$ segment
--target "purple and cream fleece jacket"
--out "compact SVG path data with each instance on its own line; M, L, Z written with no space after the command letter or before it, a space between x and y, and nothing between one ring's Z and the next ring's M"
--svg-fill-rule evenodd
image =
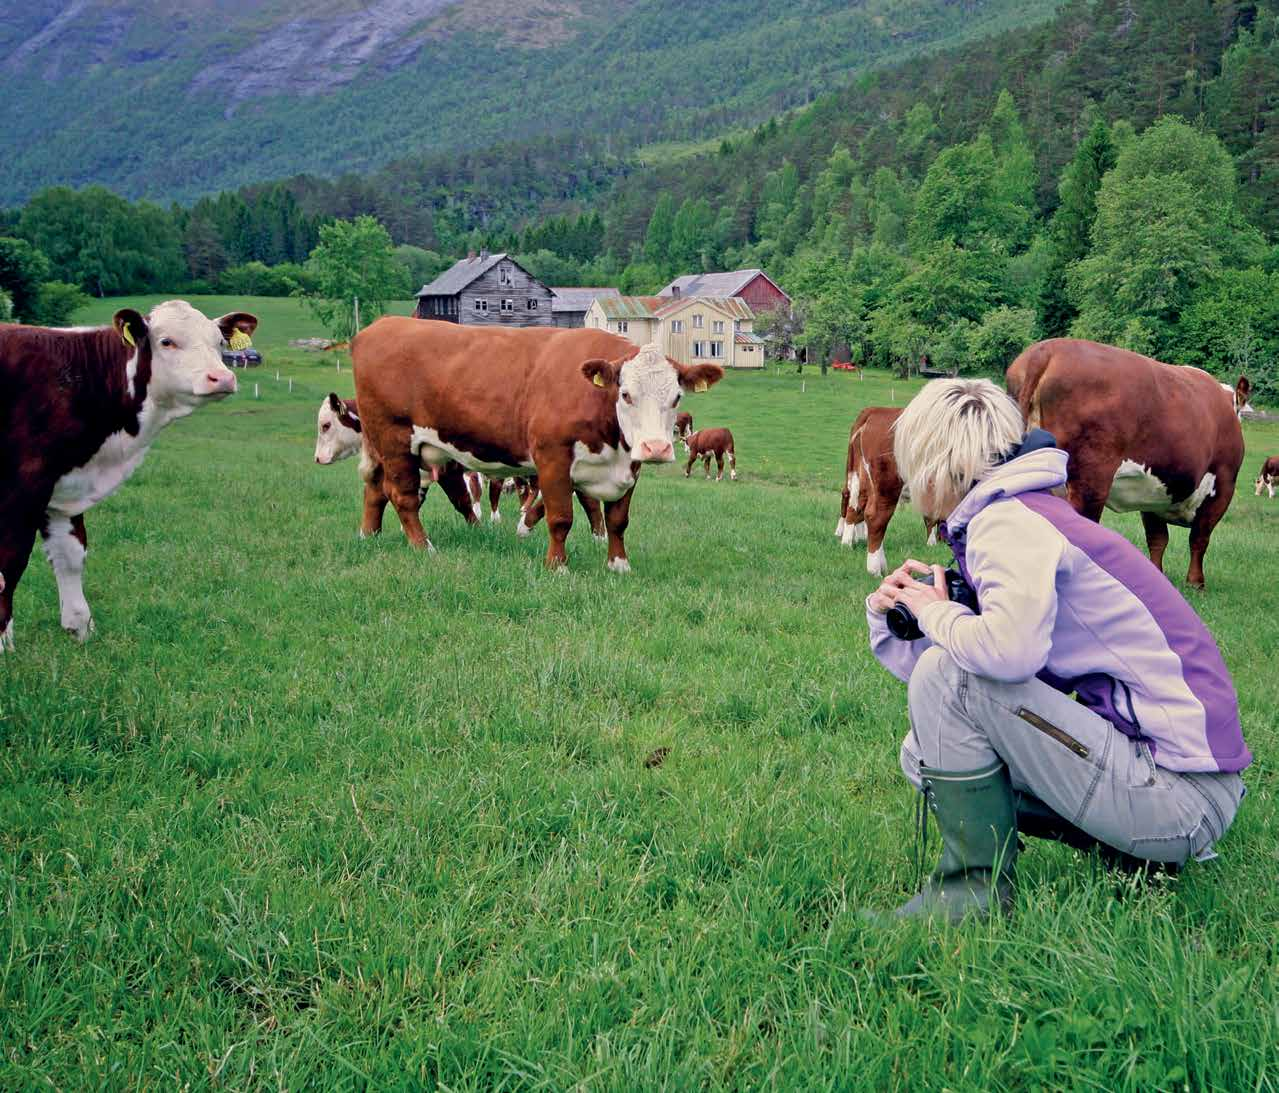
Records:
M1217 645L1200 618L1162 573L1123 536L1083 517L1052 491L1066 482L1067 453L1054 447L1034 449L997 467L970 491L948 518L943 529L961 571L978 594L979 615L951 601L929 604L918 618L925 637L906 643L891 636L883 616L867 607L871 647L878 660L897 677L907 681L920 655L933 644L945 649L962 669L981 677L1012 683L1037 678L1079 699L1126 735L1146 741L1158 765L1177 772L1238 772L1253 759L1242 735L1236 692Z

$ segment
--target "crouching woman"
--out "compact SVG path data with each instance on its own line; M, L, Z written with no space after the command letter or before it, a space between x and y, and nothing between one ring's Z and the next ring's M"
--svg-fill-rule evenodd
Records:
M901 765L937 822L943 845L939 867L896 915L958 919L1010 904L1019 832L1056 838L1081 848L1093 845L1122 864L1165 863L1174 870L1190 858L1207 859L1232 822L1245 789L1239 774L1252 760L1241 731L1236 693L1217 646L1202 621L1159 570L1123 536L1084 518L1052 491L1066 484L1067 456L1043 430L1025 431L1019 410L1004 392L988 381L937 380L917 394L897 423L894 447L900 473L923 516L940 519L958 570L976 594L977 611L948 599L942 569L907 560L866 600L871 647L879 662L907 684L911 728L901 748ZM914 616L920 636L907 641L892 635L886 615L899 604ZM933 584L915 579L931 572Z

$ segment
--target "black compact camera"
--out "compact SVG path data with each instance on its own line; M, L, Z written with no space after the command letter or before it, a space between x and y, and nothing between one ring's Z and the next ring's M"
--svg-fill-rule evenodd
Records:
M887 612L886 621L890 634L902 641L914 641L924 636L915 616L905 604L897 603ZM949 599L966 607L975 613L980 612L977 594L960 573L953 569L947 569L944 574L945 588ZM934 585L934 577L932 573L913 575L920 584Z

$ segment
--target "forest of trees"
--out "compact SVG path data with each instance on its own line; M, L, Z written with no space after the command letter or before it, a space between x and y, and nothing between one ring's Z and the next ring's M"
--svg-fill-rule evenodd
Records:
M889 68L699 154L650 164L614 157L594 138L548 139L459 156L410 158L363 177L299 177L204 198L187 208L127 202L99 188L46 190L0 219L0 287L5 287L4 246L28 245L48 261L46 280L98 294L159 290L283 293L308 288L307 261L324 222L372 214L386 226L409 285L422 283L466 251L484 246L512 252L549 284L615 284L625 292L651 292L675 273L761 265L795 297L799 321L791 334L815 359L846 350L867 361L902 369L926 355L936 367L992 372L1033 338L1071 332L1227 374L1246 368L1264 394L1279 395L1279 248L1279 11L1267 4L1216 0L1069 0L1051 22ZM18 313L36 314L29 290Z

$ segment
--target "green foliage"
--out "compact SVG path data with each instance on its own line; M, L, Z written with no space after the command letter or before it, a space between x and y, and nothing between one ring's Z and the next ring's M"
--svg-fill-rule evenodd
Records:
M408 284L415 291L434 280L437 276L452 265L452 260L433 251L407 244L402 244L394 248L396 261L404 268Z
M13 315L20 321L31 321L38 308L38 297L40 286L49 275L50 264L46 256L24 239L0 237L0 290L4 290Z
M41 284L36 294L35 305L29 320L33 324L52 327L60 327L72 324L74 314L87 303L89 297L76 285L59 281L49 281Z
M218 292L231 295L246 295L279 297L296 295L300 292L313 291L316 287L314 277L302 266L295 263L281 263L271 267L259 261L252 261L224 269L215 279L214 283Z
M12 299L8 291L0 288L0 324L14 321L14 311Z
M349 339L357 332L355 302L358 298L360 327L366 325L384 313L390 300L408 295L411 290L405 268L397 261L390 237L385 228L373 217L361 216L352 221L334 221L320 227L318 244L308 260L307 270L314 278L314 287L305 293L308 307L336 339Z
M973 327L967 339L968 360L966 370L1000 377L1018 354L1036 339L1037 316L1034 310L1029 308L1011 308L1004 306L985 312L979 324Z
M1170 356L1180 363L1191 364L1213 372L1232 384L1240 373L1247 374L1259 398L1269 401L1279 397L1279 273L1255 268L1224 271L1200 287L1181 316Z
M1235 203L1235 170L1229 154L1214 136L1197 131L1177 118L1164 118L1120 151L1114 169L1104 178L1098 194L1091 253L1068 269L1068 293L1079 311L1072 333L1158 355L1169 348L1177 320L1198 287L1219 271L1261 256L1261 238L1243 223Z

